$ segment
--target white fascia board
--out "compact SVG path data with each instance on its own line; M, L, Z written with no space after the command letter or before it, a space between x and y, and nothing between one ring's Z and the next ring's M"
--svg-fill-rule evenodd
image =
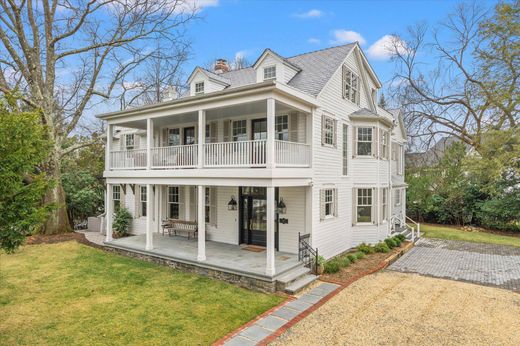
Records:
M289 62L284 58L275 52L269 49L265 49L261 56L260 56L252 66L256 71L258 67L268 55L272 56L277 60L286 66L290 68L296 72L300 72L301 70L302 69L293 64Z
M173 180L170 178L160 178L156 177L144 178L128 178L116 177L114 178L106 178L107 183L112 184L135 184L142 185L146 184L167 185L190 185L219 186L230 186L234 187L243 186L279 187L311 186L311 178L270 179L254 178L235 178L237 177L214 178L203 180L195 178L176 178Z
M380 122L390 127L392 129L394 125L392 121L384 117L380 116L376 117L374 116L354 115L349 115L349 118L354 122L359 120L375 122Z

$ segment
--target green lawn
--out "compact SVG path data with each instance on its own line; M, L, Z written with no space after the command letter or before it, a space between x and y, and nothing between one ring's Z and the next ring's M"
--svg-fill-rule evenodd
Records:
M282 301L282 297L254 292L229 284L197 275L183 273L164 267L134 259L108 253L72 241L50 245L37 245L25 246L18 253L11 255L0 253L0 345L98 345L102 344L119 345L156 345L160 344L191 345L209 344Z
M420 227L422 236L429 238L435 238L452 240L456 240L503 245L520 246L520 237L515 237L496 234L483 232L469 232L463 231L453 226L445 226L425 224L421 224Z

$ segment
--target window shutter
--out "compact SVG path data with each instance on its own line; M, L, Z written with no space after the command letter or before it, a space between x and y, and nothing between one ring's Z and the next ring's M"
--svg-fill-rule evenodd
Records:
M333 134L333 143L334 147L337 147L337 120L333 120L333 127L334 125Z
M380 202L378 207L379 211L379 217L378 224L382 224L383 220L383 192L384 188L380 188L378 193ZM388 200L388 195L387 198Z
M135 207L134 212L134 217L137 218L141 216L140 199L140 194L141 186L136 184L134 190L134 203Z
M320 189L320 220L324 220L325 218L325 191L324 189Z
M353 133L352 138L352 156L354 159L357 155L357 141L358 135L357 131L358 131L357 127L354 127L353 125L352 129Z
M325 117L322 113L321 120L321 144L324 145L325 143Z
M141 136L137 134L134 134L134 149L140 149L140 138Z
M297 112L291 112L288 118L289 124L288 123L289 129L289 141L296 142L298 141L298 123L299 119L298 114Z
M218 123L216 122L211 122L210 125L210 141L211 143L215 143L218 142Z
M357 190L358 189L354 188L352 190L352 207L351 205L352 211L352 225L355 225L357 222Z
M378 189L374 188L372 188L372 197L371 216L371 220L373 224L378 224L377 212L378 208L377 209L378 203Z
M342 98L347 98L345 97L346 91L346 78L347 68L344 64L342 67L342 85L341 90L342 94Z
M164 146L168 146L168 128L164 128L162 131L162 145Z
M185 201L185 190L183 185L179 185L178 187L179 209L179 219L183 220L184 219L186 214L185 212L186 204L184 203Z
M379 141L378 145L379 149L378 154L378 158L381 159L385 157L383 150L383 141L384 131L383 129L379 129L379 135L378 139Z
M377 157L377 153L376 151L377 145L376 147L377 141L377 135L376 128L374 127L372 127L372 138L371 147L372 155L373 157Z
M223 130L224 134L223 138L224 142L229 142L232 140L231 135L231 120L224 120L223 123Z
M126 150L126 135L122 134L120 135L119 150Z
M338 189L334 189L333 191L334 195L333 198L334 196L333 202L334 200L334 216L337 217L338 215Z
M217 227L217 214L218 216L217 209L217 188L215 187L210 187L210 223L216 227Z

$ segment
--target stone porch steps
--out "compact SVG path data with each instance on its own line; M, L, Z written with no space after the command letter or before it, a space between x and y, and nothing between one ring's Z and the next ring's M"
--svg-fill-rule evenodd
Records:
M318 276L311 274L307 274L294 281L289 285L285 287L285 292L290 294L294 294L298 292L306 287L313 282L318 279Z

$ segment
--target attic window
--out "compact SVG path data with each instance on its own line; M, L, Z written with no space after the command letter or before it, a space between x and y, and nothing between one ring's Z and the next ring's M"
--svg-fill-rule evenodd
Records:
M350 100L352 102L357 104L359 100L359 77L349 69L345 66L343 66L343 98Z
M264 74L264 80L275 79L276 77L276 66L272 65L274 66L269 66L264 68L263 70Z
M195 94L203 94L204 92L204 82L199 82L195 83Z

